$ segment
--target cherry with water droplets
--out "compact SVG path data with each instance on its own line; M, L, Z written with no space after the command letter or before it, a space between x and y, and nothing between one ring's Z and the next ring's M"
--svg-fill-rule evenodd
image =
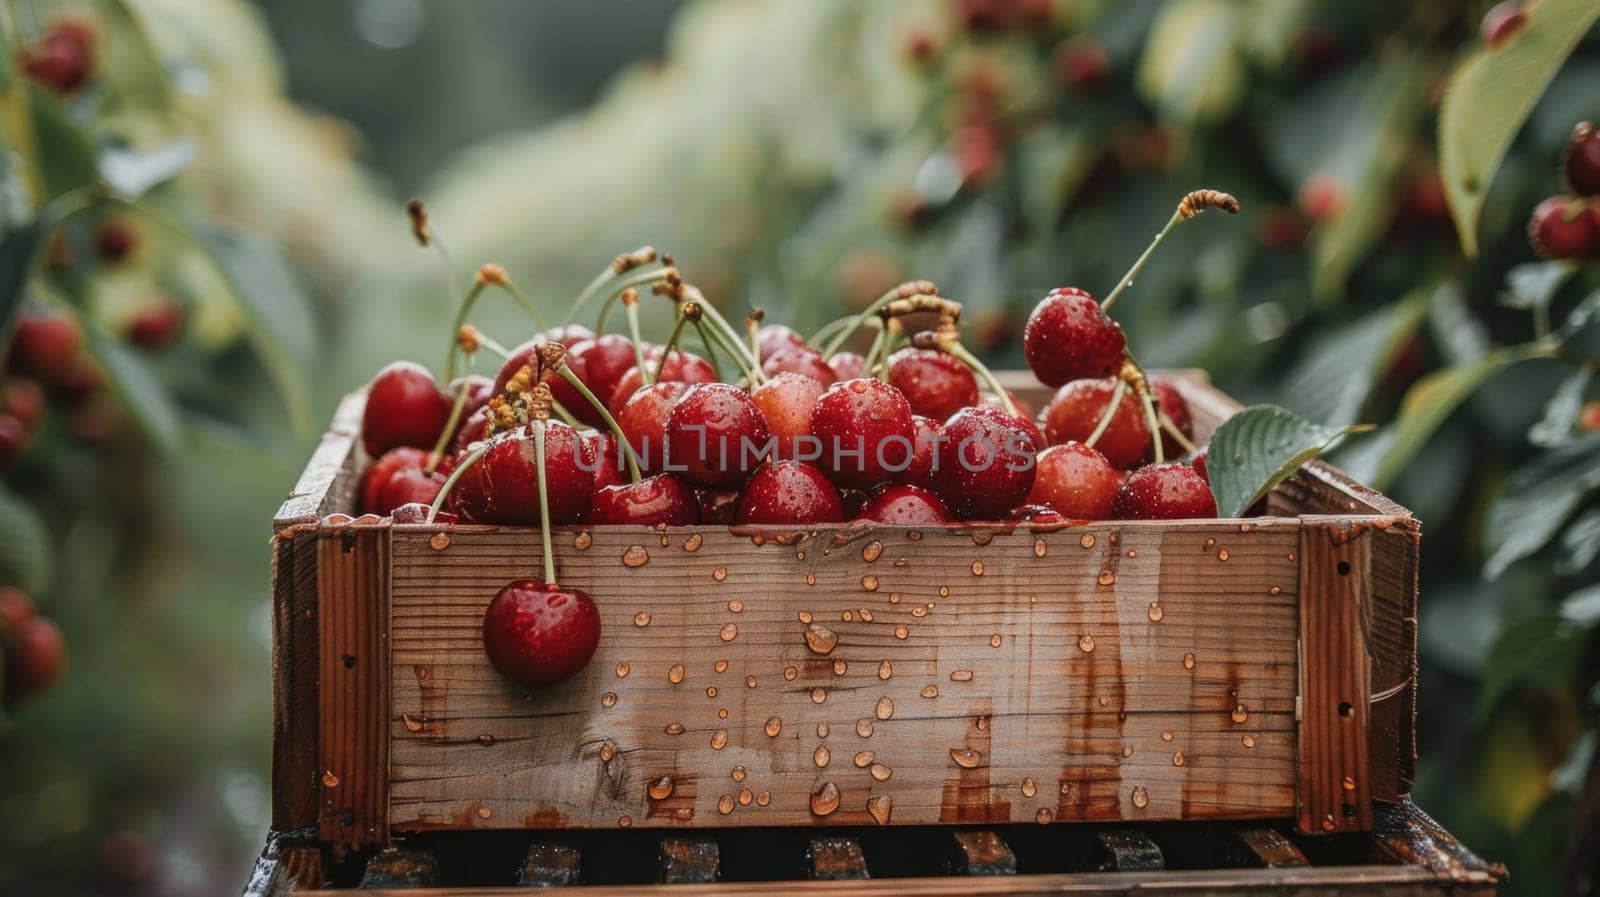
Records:
M687 481L703 487L735 487L745 481L766 450L770 431L765 415L749 394L730 384L713 382L692 385L672 408L665 429L669 459Z
M1160 379L1150 379L1152 394L1160 414L1168 419L1186 439L1193 440L1193 422L1188 403L1176 386L1168 381ZM1186 450L1181 443L1163 428L1162 435L1164 457L1171 458L1178 457L1184 454Z
M585 666L597 648L602 621L594 601L582 590L534 580L517 580L500 589L488 605L483 620L483 644L490 662L501 674L530 690L551 686L571 678Z
M1201 446L1190 459L1190 466L1209 484L1209 478L1207 466L1208 450L1210 446Z
M861 488L885 481L907 465L914 451L912 414L909 404L899 390L879 380L861 378L840 381L827 388L818 399L810 420L811 434L819 440L822 451L822 464L839 486Z
M852 514L852 519L873 521L889 525L923 526L941 525L948 522L950 518L944 503L934 493L923 487L904 483L882 485L868 497L859 509Z
M1034 504L1025 504L1014 510L1011 516L1013 519L1035 525L1061 524L1068 522L1069 518L1049 506Z
M1595 217L1583 204L1583 200L1568 195L1557 195L1545 199L1535 208L1528 225L1529 240L1536 252L1546 259L1578 259L1597 254L1600 250L1600 228Z
M400 506L413 503L432 504L446 480L446 472L436 470L430 474L419 465L402 467L392 473L377 489L373 505L365 510L370 513L387 515Z
M454 404L454 397L443 391L427 369L415 363L396 361L383 368L369 385L362 425L363 445L370 456L377 457L392 448L403 446L431 448L446 424Z
M806 341L798 332L783 324L767 324L758 329L756 339L760 359L764 360L780 350L788 348L808 348Z
M619 524L652 526L661 525L677 526L700 523L700 505L692 489L677 477L670 474L659 474L641 479L638 483L624 482L596 488L587 521L596 525Z
M364 513L385 513L378 508L380 492L392 476L404 469L413 468L420 470L427 464L428 450L410 446L401 446L385 452L368 466L362 477L360 495L360 510Z
M997 520L1023 502L1031 489L1035 478L1034 456L1041 446L1035 435L1036 430L1030 422L992 406L979 405L958 411L943 423L944 440L937 446L933 476L933 490L956 518L966 520Z
M528 428L491 439L488 450L478 462L462 473L450 496L452 508L464 519L481 523L535 526L541 523L538 496L538 470L535 437ZM573 428L553 420L546 425L546 471L551 524L556 525L578 522L589 511L597 461L592 454L593 449Z
M944 352L932 349L905 348L892 353L888 362L888 382L904 395L914 413L942 421L962 408L976 404L979 400L977 381L970 369L956 358Z
M766 419L775 442L776 458L796 459L798 451L805 450L810 436L810 417L826 385L809 376L783 371L759 386L751 393L751 397Z
M739 524L803 525L841 522L844 518L844 505L837 489L821 470L810 464L789 460L776 460L764 463L752 473L737 507L735 521Z
M660 365L659 382L675 382L687 384L701 384L718 382L718 378L714 367L704 359L682 350L674 350ZM614 414L643 384L643 376L636 365L627 369L614 387L610 404ZM653 375L661 352L656 350L653 358L651 353L646 353L647 363L651 365Z
M762 364L762 373L768 377L773 377L786 372L803 375L819 382L824 386L830 385L840 378L817 351L807 346L784 345L778 348L766 356Z
M942 437L943 429L940 421L920 415L913 414L913 452L909 464L893 476L896 482L928 487L932 485L932 473L936 448Z
M1050 387L1058 387L1074 379L1107 377L1119 370L1123 362L1126 338L1119 324L1108 316L1089 293L1073 286L1052 290L1033 310L1024 328L1024 353L1030 368L1041 382Z
M1152 520L1214 518L1218 515L1215 498L1205 478L1193 468L1180 462L1147 465L1132 472L1119 490L1113 510L1115 519L1145 519Z
M1071 441L1086 442L1095 430L1107 409L1115 392L1115 380L1074 380L1061 387L1052 398L1044 413L1044 434L1049 444L1061 444ZM1126 469L1140 463L1153 448L1141 405L1131 388L1126 390L1109 425L1094 446L1114 467Z
M1029 504L1049 506L1068 518L1084 520L1102 520L1110 518L1124 475L1097 450L1075 441L1048 447L1037 456L1035 480L1027 499Z
M858 353L846 351L836 353L828 358L827 363L834 372L838 380L848 380L861 378L865 372L865 358Z
M1600 133L1591 122L1585 121L1576 125L1563 155L1562 166L1567 183L1575 193L1588 197L1600 196Z
M687 383L664 381L638 390L615 412L615 418L621 431L637 455L643 468L650 471L663 470L666 458L666 427L670 413L682 395L690 388Z

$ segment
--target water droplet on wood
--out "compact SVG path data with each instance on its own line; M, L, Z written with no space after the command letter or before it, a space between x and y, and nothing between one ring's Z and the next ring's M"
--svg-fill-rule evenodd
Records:
M982 560L974 560L970 566L971 571L973 575L978 576L983 575L984 569L984 564Z
M673 684L678 684L684 681L685 675L685 668L683 664L677 663L670 668L667 674L668 681Z
M634 616L634 624L641 628L646 627L651 624L652 617L649 612L641 611Z
M947 598L950 594L950 588L946 585L942 585L938 587L938 595L942 598ZM933 606L930 602L929 607Z
M1193 669L1195 665L1195 656L1192 652L1184 653L1182 660L1183 667L1186 669Z
M1128 758L1132 756L1134 749L1132 745L1124 745L1122 751L1122 755L1124 758Z
M1230 557L1229 551L1225 548L1219 550L1217 556L1219 561L1224 562L1228 561Z
M989 638L989 643L992 648L997 648L1001 647L1003 641L1002 636L998 634L994 634Z
M867 750L856 753L853 759L854 765L858 768L865 768L872 763L875 755L873 751Z
M423 723L413 718L408 714L402 714L403 723L406 729L411 732L420 732L424 727Z
M980 546L985 546L991 543L993 539L993 533L986 531L974 531L970 533L973 543Z
M829 724L825 721L819 721L816 726L816 734L818 738L825 739L829 736L831 730Z
M668 735L673 736L683 735L686 730L684 726L680 723L675 722L667 724L664 728L664 732Z
M1137 558L1137 549L1133 548L1128 548L1125 553L1126 557L1131 558Z
M1115 574L1109 570L1104 570L1098 575L1097 580L1100 585L1104 586L1108 586L1115 583Z
M325 770L321 778L323 786L329 788L337 788L340 784L340 779L335 773L330 770Z
M875 715L879 721L891 719L894 713L894 704L892 700L889 696L883 696L876 702L875 709Z
M591 532L584 531L577 534L574 539L574 546L576 550L585 551L592 547L593 539Z
M1079 543L1082 548L1087 549L1092 548L1096 543L1096 539L1094 535L1090 534L1085 534L1080 537Z
M745 781L747 774L746 768L740 764L731 769L730 776L734 782L741 782Z
M1346 791L1354 791L1356 788L1356 781L1351 777L1347 776L1342 779L1342 788Z
M870 563L878 560L882 555L884 547L880 540L871 540L862 548L862 556L863 560Z
M1147 807L1149 802L1148 793L1144 786L1135 786L1132 790L1131 799L1134 806L1141 809Z
M728 623L723 625L719 631L719 637L722 642L730 642L736 638L738 634L738 628L736 624L732 623Z
M869 775L876 781L880 782L889 780L893 774L892 768L881 762L874 762L869 768Z
M608 691L603 694L600 700L601 705L606 708L611 708L617 703L618 697L616 693Z
M742 788L739 793L737 800L740 806L750 806L754 796L752 792L749 788Z
M820 624L811 623L804 632L804 638L808 648L813 652L820 655L827 655L835 649L838 643L838 635L835 631Z
M609 763L613 758L615 754L615 746L609 742L604 742L599 749L599 759L605 763Z
M699 550L703 543L703 535L699 533L695 533L690 535L685 541L683 546L684 552L693 553Z
M755 801L758 807L765 807L769 805L771 798L769 791L762 790L756 797Z
M706 688L706 695L708 699L714 699L717 697L718 691L714 685Z
M1247 721L1249 715L1247 710L1242 704L1236 706L1230 715L1231 721L1237 724L1241 724Z
M488 747L493 745L495 741L494 736L489 734L480 734L477 739L481 745Z
M735 798L730 794L725 794L720 796L717 803L717 808L720 815L728 815L732 813L735 807Z
M1024 777L1020 786L1021 793L1027 798L1031 798L1035 796L1037 792L1037 787L1035 781L1032 777Z
M811 612L806 610L798 611L797 618L802 624L811 624L814 618Z
M952 748L949 752L951 758L956 765L962 768L969 769L977 768L982 762L982 754L970 748Z
M914 618L923 618L930 612L926 606L918 606L913 608L911 612Z
M729 666L729 662L726 660L718 660L713 665L714 672L720 674L725 672Z
M869 592L878 590L879 586L879 580L877 576L869 574L862 577L861 582L862 587Z
M620 661L616 664L615 671L616 678L626 678L631 671L631 667L629 663L625 661Z
M871 737L874 728L871 720L867 718L862 718L857 721L856 728L856 732L859 737L866 738Z
M797 676L797 668L793 666L790 666L785 668L783 675L786 681L793 681Z
M1078 641L1078 647L1085 653L1090 653L1094 651L1095 647L1095 641L1092 635L1086 633L1081 636Z
M430 547L437 551L444 551L450 544L451 540L449 534L442 532L437 532L432 535L429 540Z
M1183 753L1180 751L1173 754L1172 762L1174 766L1183 766L1185 762L1185 758Z
M896 626L895 633L895 637L900 640L904 640L908 638L909 634L909 628L903 624L902 624Z
M939 693L937 686L931 684L924 687L920 693L921 697L929 699L936 698L938 697Z
M841 798L839 790L833 782L829 781L824 783L810 796L810 807L813 814L820 816L826 816L831 814L838 808Z
M1035 815L1035 821L1041 825L1048 825L1053 819L1053 810L1044 807L1038 809Z
M1165 742L1172 742L1174 738L1174 734L1171 730L1161 732L1161 739Z
M1149 606L1147 612L1148 619L1152 622L1160 622L1164 616L1164 611L1157 602L1152 602Z
M871 610L866 608L862 608L857 613L861 620L868 623L873 622L874 616Z
M885 794L870 796L866 803L867 811L878 825L888 825L891 819L892 805L892 796Z
M709 744L712 749L720 751L728 745L729 736L726 729L717 729L710 738Z
M1244 735L1241 740L1244 747L1248 749L1255 747L1255 738L1251 735Z
M635 545L628 548L622 556L622 562L626 567L635 568L642 566L647 563L650 559L648 552L643 546Z
M619 818L617 823L619 828L631 828L633 821L631 817L632 816L624 815Z
M815 687L811 692L810 696L812 703L820 705L826 701L827 697L827 690L821 687Z
M833 661L833 672L835 676L842 676L846 675L848 669L848 665L846 661L841 658Z
M664 776L651 782L647 789L648 796L654 800L664 800L672 795L674 788L673 780L668 776Z
M1280 595L1282 591L1281 587L1275 585L1268 588L1268 592L1269 596L1276 596Z
M716 582L723 582L727 578L728 572L725 567L720 566L713 568L712 577Z
M747 688L754 689L757 687L758 683L757 678L753 675L748 675L745 681Z
M727 607L730 612L736 614L741 613L743 609L743 602L737 599L728 601Z
M815 586L816 582L816 576L814 572L810 572L805 576L805 581L808 586Z
M973 680L973 671L965 669L959 669L951 672L949 677L952 682L967 682Z
M813 761L816 767L821 768L827 767L831 761L831 753L826 745L818 745L813 753Z
M890 604L897 604L901 603L902 598L901 594L897 592L892 592L888 599Z

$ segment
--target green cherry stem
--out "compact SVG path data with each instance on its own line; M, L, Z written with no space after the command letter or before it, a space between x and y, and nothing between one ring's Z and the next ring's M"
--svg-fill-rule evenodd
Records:
M619 425L604 404L600 402L587 385L564 363L557 368L558 374L577 390L591 406L602 418L608 429L617 440L629 472L631 482L636 483L642 479L636 456L632 447L621 431Z
M1094 448L1107 429L1114 418L1126 393L1127 387L1126 381L1118 379L1107 407L1096 427L1083 444L1090 448Z
M471 451L454 469L441 486L439 493L431 504L425 522L430 524L434 522L436 516L464 473L479 462L492 446L492 443L486 441Z
M739 341L729 336L714 325L702 319L694 322L709 351L713 344L720 346L723 351L729 354L736 366L744 376L748 384L753 388L767 380L757 367L751 364L743 351Z
M487 286L487 282L479 277L467 293L458 308L450 333L450 344L445 371L444 381L447 383L455 379L460 354L459 334L472 308Z
M542 544L545 582L552 586L556 584L556 577L549 511L548 488L546 466L546 422L541 418L536 418L533 423L536 455L540 518L540 525Z
M1153 399L1148 389L1136 390L1142 404L1147 427L1151 434L1155 464L1161 464L1165 462L1163 443L1158 416Z
M610 283L635 268L650 266L652 274L658 272L667 265L655 265L658 255L652 247L641 247L633 252L620 254L609 263L584 287L570 305L563 323L570 323L575 320L583 308L598 295Z
M1214 190L1200 189L1186 194L1180 201L1172 216L1101 304L1102 311L1108 311L1124 291L1131 285L1169 233L1179 224L1195 217L1207 208L1217 208L1232 214L1237 214L1240 206L1237 200L1229 194Z
M702 321L697 319L693 322L709 362L717 372L719 378L723 377L721 361L715 347L715 342L707 331Z
M877 371L880 354L887 339L888 331L886 327L879 330L875 336L866 356L863 367L864 374L870 378L878 377Z
M584 429L585 425L580 421L567 409L559 402L552 399L551 404L552 408L563 421L576 430Z
M1191 454L1197 451L1197 447L1181 430L1168 415L1158 410L1158 416L1162 430L1168 435L1172 437L1186 453Z
M972 353L958 342L951 342L944 347L945 351L964 363L982 379L995 394L1003 409L1009 414L1015 417L1022 417L1009 393L1001 384L993 372Z
M654 374L648 382L652 383L659 382L666 363L671 354L678 346L687 317L681 304L677 309L674 325L663 348L661 356L656 366Z
M708 318L713 329L719 329L726 342L728 350L736 353L749 364L743 366L755 371L757 375L752 381L752 385L764 382L765 378L759 375L761 365L758 357L749 351L736 331L698 288L691 284L685 282L684 291L686 298L696 302Z
M890 302L897 298L907 297L918 292L928 295L934 295L937 291L933 284L926 282L899 284L886 291L870 303L855 316L847 319L847 323L830 341L822 351L823 358L831 357L857 329L867 325L868 321L877 316L879 311ZM827 330L838 325L837 321L824 326L823 330ZM823 331L819 331L810 341L815 344Z
M442 460L447 446L459 425L465 405L471 391L471 380L463 380L458 388L456 397L446 422L438 438L427 456L424 472L431 475Z
M610 311L625 290L629 288L642 288L663 280L666 269L658 267L617 279L611 286L597 316L595 331L596 335L603 333Z

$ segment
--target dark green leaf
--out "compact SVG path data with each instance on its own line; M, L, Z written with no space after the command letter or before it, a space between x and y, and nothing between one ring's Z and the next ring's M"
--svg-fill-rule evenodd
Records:
M1486 47L1471 55L1452 75L1445 95L1438 131L1441 172L1463 250L1471 257L1477 254L1477 225L1484 199L1505 153L1551 79L1600 14L1600 5L1590 0L1546 0L1526 6L1527 24L1501 46L1492 50Z
M1473 364L1436 371L1413 385L1403 400L1395 424L1396 436L1370 485L1381 490L1398 474L1450 414L1487 379L1523 356L1509 348L1491 352Z
M1581 630L1557 614L1540 614L1513 621L1501 633L1484 664L1485 679L1475 713L1476 719L1483 722L1509 691L1518 686L1545 686L1558 681L1569 673L1581 652L1583 641Z
M47 198L54 199L74 190L93 185L100 175L95 162L95 150L91 138L71 117L61 103L41 90L29 88L28 96L37 153L34 157Z
M1555 336L1561 342L1563 355L1573 358L1582 359L1588 362L1600 363L1600 290L1584 299L1571 311L1556 332Z
M1331 428L1313 424L1278 406L1258 405L1244 409L1223 423L1211 436L1207 458L1208 476L1222 517L1237 517L1270 489L1297 471L1303 463L1317 456L1333 441L1354 428Z
M1498 577L1512 563L1537 551L1550 541L1588 494L1600 486L1600 433L1543 454L1511 474L1502 492L1490 505L1486 513L1484 540L1490 554L1485 566L1485 576L1490 579Z
M49 223L40 216L12 230L0 239L0 337L8 336L14 316L20 307L34 266L49 230Z
M137 199L153 188L180 174L193 160L196 148L195 139L186 137L174 140L152 150L144 151L115 147L107 148L99 154L99 169L104 179L113 190L126 199Z
M0 484L0 583L14 584L32 594L41 594L47 591L51 583L53 564L52 544L44 524L32 507L4 486Z
M145 358L94 326L85 327L86 342L91 352L104 368L109 387L138 427L159 450L175 453L183 441L183 424L169 390Z
M1309 418L1340 424L1355 422L1384 365L1415 331L1427 304L1427 291L1418 290L1399 302L1316 336L1300 356L1300 360L1284 379L1281 395L1284 404Z
M1436 289L1431 296L1428 308L1430 331L1450 366L1465 366L1481 360L1489 351L1492 344L1487 326L1469 308L1459 283L1447 282Z
M1572 441L1574 428L1578 419L1587 389L1593 377L1593 368L1585 366L1577 369L1561 385L1546 403L1543 418L1529 430L1529 440L1540 447L1553 448Z
M1600 623L1600 583L1578 591L1568 596L1562 603L1561 614L1564 618L1584 628L1591 628Z
M1152 27L1141 59L1137 80L1140 92L1160 109L1162 116L1185 125L1203 124L1219 120L1231 112L1242 97L1245 85L1245 71L1240 45L1246 15L1237 5L1219 0L1182 0L1165 6Z
M1563 553L1556 563L1557 572L1567 576L1586 569L1600 553L1600 508L1581 513L1562 531L1561 542Z

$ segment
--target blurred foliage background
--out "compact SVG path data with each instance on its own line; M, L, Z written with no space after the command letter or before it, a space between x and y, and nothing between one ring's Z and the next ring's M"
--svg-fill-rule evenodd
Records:
M0 499L0 582L18 586L65 634L71 669L57 687L10 706L0 742L0 893L218 893L236 889L260 843L268 811L268 522L337 398L396 356L438 365L453 293L409 236L399 204L421 194L462 265L499 261L554 309L618 251L649 242L668 250L716 302L811 329L907 277L928 277L965 304L969 341L1003 366L1020 366L1020 323L1048 288L1073 284L1103 295L1190 187L1231 190L1246 211L1181 228L1117 307L1146 365L1199 365L1241 399L1275 401L1319 421L1380 424L1335 460L1416 511L1424 523L1419 802L1475 849L1512 867L1511 894L1554 894L1593 760L1600 666L1600 439L1593 370L1600 357L1600 274L1592 264L1539 261L1524 226L1540 199L1564 191L1557 165L1574 122L1600 117L1597 3L1530 2L1524 25L1490 52L1478 31L1488 3L1313 0L895 0L699 0L642 4L269 0L20 0L4 4L0 273L5 323L70 311L83 339L59 369L35 368L13 348L7 383L38 382L48 408L7 469ZM93 63L84 81L63 89L61 61L40 64L63 20L91 22ZM526 337L513 313L485 310L482 325L508 345Z

